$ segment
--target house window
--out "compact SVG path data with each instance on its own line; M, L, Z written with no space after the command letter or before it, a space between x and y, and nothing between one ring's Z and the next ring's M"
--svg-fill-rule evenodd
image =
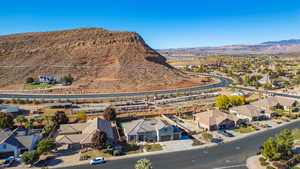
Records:
M131 141L135 140L135 137L133 136L129 136L129 141Z

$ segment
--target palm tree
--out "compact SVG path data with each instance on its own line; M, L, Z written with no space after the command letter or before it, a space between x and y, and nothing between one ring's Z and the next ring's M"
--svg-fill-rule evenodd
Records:
M287 108L289 116L291 116L292 108L292 106L287 106Z
M23 122L24 123L28 120L24 117L26 116L20 115L16 117L16 121L18 122L20 126L23 126Z
M36 118L35 120L38 124L39 126L42 125L44 119L40 117Z
M176 115L180 117L181 117L182 113L182 107L180 106L176 106Z
M196 112L197 106L199 105L195 104L192 104L193 110L193 114L197 113Z

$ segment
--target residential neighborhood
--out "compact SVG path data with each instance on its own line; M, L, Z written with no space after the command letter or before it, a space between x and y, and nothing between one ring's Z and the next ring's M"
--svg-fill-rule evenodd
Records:
M177 169L300 169L300 0L235 0L201 1L197 0L105 1L94 0L82 1L59 1L55 0L25 1L3 0L1 4L0 13L1 24L0 29L0 169Z
M46 158L43 163L37 159L30 164L41 166L52 166L56 158L65 161L57 166L63 166L69 163L81 163L89 159L99 156L104 156L108 158L153 152L175 151L195 148L199 146L218 144L232 140L279 125L300 117L299 106L299 100L282 96L256 95L256 99L252 100L253 92L237 92L233 90L227 90L228 95L207 93L189 95L185 96L170 96L170 98L152 98L133 102L127 101L78 102L70 100L58 102L44 102L14 100L2 105L2 112L16 118L12 120L18 128L5 129L1 131L1 146L0 155L3 160L13 157L22 161L21 153L37 151L39 142L45 139L52 139L55 143L55 147L48 156L41 154L39 158ZM132 106L148 104L151 109L132 109ZM202 105L196 102L214 98L214 101ZM191 107L183 107L186 103L195 105ZM131 108L124 111L125 105ZM132 116L129 112L134 112L136 116ZM67 158L63 156L72 153ZM177 141L180 145L175 144Z

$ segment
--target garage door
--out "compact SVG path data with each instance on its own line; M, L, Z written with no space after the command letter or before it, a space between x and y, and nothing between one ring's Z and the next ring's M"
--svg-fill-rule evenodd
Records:
M0 153L0 159L2 159L10 156L14 156L14 152L12 151L10 152L4 152Z
M160 136L160 141L167 141L171 140L171 136Z

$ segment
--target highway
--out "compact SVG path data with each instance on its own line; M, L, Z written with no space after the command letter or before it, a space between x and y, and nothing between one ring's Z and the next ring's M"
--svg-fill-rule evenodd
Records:
M152 161L154 169L232 169L246 169L245 162L248 157L256 154L259 146L269 137L273 136L284 128L291 129L300 127L300 121L299 121L277 128L271 129L233 142L225 143L221 144L217 146L203 149L197 149L185 151L175 152L146 156L145 158L149 159ZM94 166L90 166L89 164L69 167L63 169L88 169L92 168L111 169L134 169L134 166L137 160L143 158L144 156L129 158L109 161L105 164L102 164Z
M164 94L168 94L182 92L186 92L197 91L216 88L224 87L228 86L234 82L230 79L223 77L218 76L210 75L210 77L219 79L220 81L219 83L203 86L199 86L190 88L186 88L169 90L156 91L142 92L122 93L101 94L65 94L61 95L49 94L18 94L4 93L0 93L0 99L7 99L14 98L27 99L25 98L32 99L88 99L103 98L124 97L143 96L147 95Z

